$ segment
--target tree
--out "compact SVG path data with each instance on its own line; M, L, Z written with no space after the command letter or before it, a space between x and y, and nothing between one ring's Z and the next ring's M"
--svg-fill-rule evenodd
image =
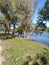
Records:
M0 9L2 13L3 13L5 17L8 21L9 22L10 21L9 25L11 22L14 26L13 33L14 35L15 25L16 23L19 18L19 20L20 22L24 20L25 20L25 24L27 20L29 21L31 17L32 16L33 16L36 4L36 1L32 0L33 1L29 0L6 0L6 2L3 0L1 1L0 2ZM18 6L18 4L19 4L19 5ZM25 31L25 30L24 29L24 31Z
M5 35L6 33L7 31L9 35L9 24L6 18L2 17L0 17L0 26L1 24L3 31L4 29Z
M46 30L47 27L45 22L44 24L42 20L41 22L41 19L37 21L36 25L35 32L39 32L37 33L41 32L41 33Z
M39 12L39 18L43 20L44 21L49 21L49 0L46 0L45 4L41 10Z
M29 0L25 1L27 0L24 0L22 5L22 3L20 3L22 9L19 10L23 11L22 17L23 16L21 24L23 28L24 33L23 31L25 37L26 35L26 31L29 31L31 26L31 17L33 16L36 5L36 1L35 0L33 6Z
M39 12L38 14L39 14L38 18L37 25L35 30L37 30L38 27L40 27L42 31L46 30L44 29L47 28L45 23L42 22L47 21L49 21L49 0L46 0L46 1L43 7L42 6L42 10L41 8ZM41 26L42 24L42 28Z

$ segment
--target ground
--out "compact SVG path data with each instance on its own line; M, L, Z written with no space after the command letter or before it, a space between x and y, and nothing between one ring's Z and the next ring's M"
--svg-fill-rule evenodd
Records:
M0 40L0 61L1 60L1 56L3 61L1 61L0 62L2 63L0 65L23 65L23 64L25 60L25 56L28 55L30 55L33 59L34 55L35 57L38 52L39 54L45 52L45 50L46 48L49 52L49 47L43 44L41 44L37 42L25 39L26 38L15 37L17 38L8 39L4 40ZM1 52L2 52L2 53L1 54Z

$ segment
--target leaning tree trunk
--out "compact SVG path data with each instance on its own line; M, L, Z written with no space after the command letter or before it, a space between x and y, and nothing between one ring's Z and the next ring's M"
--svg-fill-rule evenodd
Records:
M28 38L29 39L33 32L29 32L28 35L27 39Z

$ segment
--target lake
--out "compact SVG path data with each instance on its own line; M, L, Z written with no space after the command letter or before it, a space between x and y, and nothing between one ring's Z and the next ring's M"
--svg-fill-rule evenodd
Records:
M44 32L40 35L41 34L32 33L32 35L30 37L31 40L35 40L36 41L44 44L49 45L49 33L48 32Z

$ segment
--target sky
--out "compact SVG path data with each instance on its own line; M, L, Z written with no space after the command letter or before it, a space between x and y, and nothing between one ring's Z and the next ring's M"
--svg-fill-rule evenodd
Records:
M36 21L38 17L38 13L40 9L44 6L46 0L37 0L37 5L35 10L35 14L34 14L32 22L35 23L36 23ZM48 21L46 25L49 27L49 23Z

